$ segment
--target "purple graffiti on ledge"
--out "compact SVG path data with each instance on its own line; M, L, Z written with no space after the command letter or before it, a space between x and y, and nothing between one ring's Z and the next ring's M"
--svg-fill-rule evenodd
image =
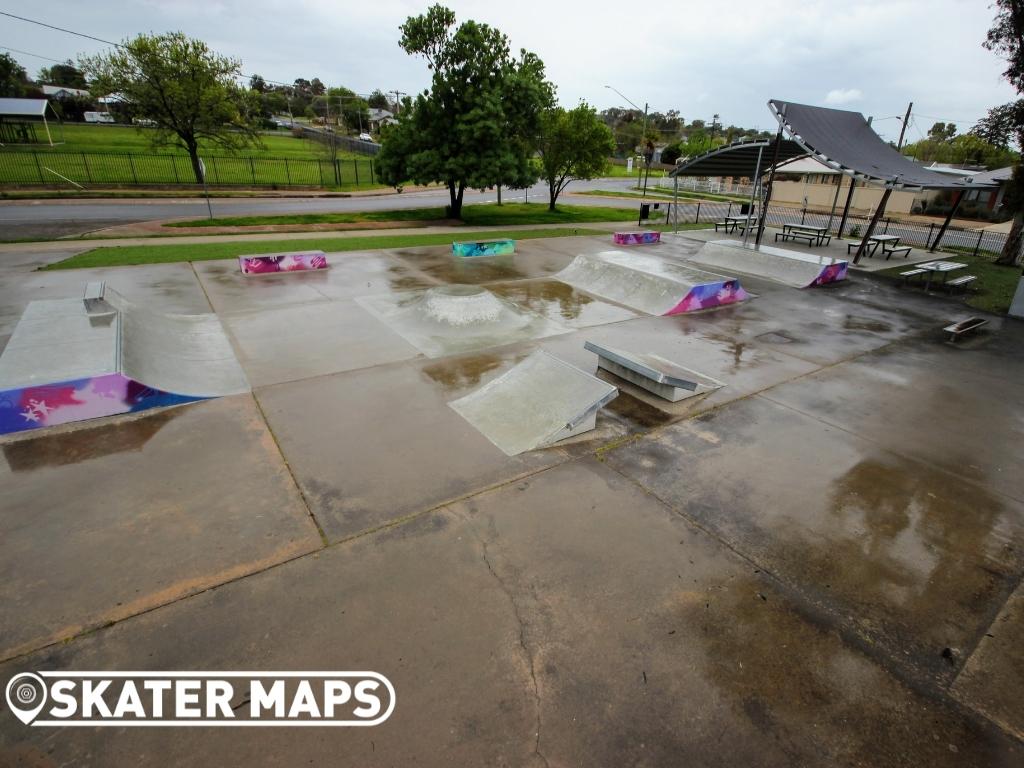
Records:
M738 280L733 279L720 282L707 283L695 286L677 305L664 314L672 315L700 310L731 304L749 299L750 295L743 289Z
M238 256L242 274L264 274L324 269L328 266L326 256L322 251L284 253L250 256Z
M116 373L49 384L32 386L0 392L0 434L5 434L143 410L156 407L183 404L207 398L178 395L147 387L121 374Z
M810 285L823 285L829 283L842 281L847 277L848 263L845 261L840 261L825 267L814 280Z
M660 237L661 233L658 231L639 231L637 232L615 232L613 235L613 242L618 245L634 245L655 244L660 242Z

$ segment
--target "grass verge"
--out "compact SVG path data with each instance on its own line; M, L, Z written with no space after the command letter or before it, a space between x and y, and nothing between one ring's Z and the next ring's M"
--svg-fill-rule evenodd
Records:
M608 222L628 221L637 213L629 208L563 205L550 212L545 204L531 204L517 203L501 205L468 205L463 208L462 223L468 226L497 226ZM324 223L353 224L367 222L445 221L445 209L438 207L431 208L360 212L227 217L169 223L167 227L186 228L240 226L251 227L281 225L322 224Z
M47 266L45 270L126 266L145 264L211 260L233 258L240 255L317 249L332 252L425 246L450 244L454 239L451 233L373 236L344 238L316 238L297 240L269 240L216 243L121 246L100 247ZM458 240L510 238L519 240L609 234L601 230L565 228L503 231L493 230L458 233Z
M971 253L956 253L955 257L947 255L941 259L967 264L966 270L954 272L953 276L964 274L975 275L978 279L972 284L974 291L968 289L965 300L968 305L978 309L996 314L1005 314L1009 308L1021 274L1021 267L1008 267L995 264L995 255L980 253L976 256ZM899 273L910 267L900 266L878 272L900 282ZM948 250L956 252L956 247Z

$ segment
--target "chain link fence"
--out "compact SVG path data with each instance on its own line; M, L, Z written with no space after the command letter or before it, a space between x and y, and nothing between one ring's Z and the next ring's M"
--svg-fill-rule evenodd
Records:
M158 185L197 186L189 156L167 154L120 154L114 153L14 151L0 153L0 185L38 186L101 185L133 186ZM218 186L269 187L273 188L294 187L375 186L381 183L372 158L304 159L228 156L205 156L204 160L208 185Z
M739 216L748 209L748 205L735 202L704 201L674 205L670 202L648 200L653 205L656 201L663 208L668 208L667 219L670 226L677 224L707 223L710 227L717 222L723 222L727 216ZM1008 234L986 230L950 226L942 236L941 248L957 248L977 254L981 252L1001 253ZM927 224L886 217L879 221L874 234L899 235L901 244L926 249L933 246L942 225L931 223ZM827 214L811 212L786 206L770 205L767 212L766 226L780 228L785 224L804 224L820 227L827 227L833 236L839 236L840 214L831 217ZM841 236L851 240L863 236L871 220L865 216L849 215Z

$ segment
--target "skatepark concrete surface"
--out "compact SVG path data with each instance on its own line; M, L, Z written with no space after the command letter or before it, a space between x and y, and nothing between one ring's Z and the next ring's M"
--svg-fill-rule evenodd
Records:
M1024 763L1024 395L1024 323L994 316L978 334L951 345L941 327L978 312L952 300L905 291L856 271L843 283L803 290L744 276L751 300L694 314L655 317L563 284L553 277L580 255L607 251L609 237L521 241L514 256L456 260L445 247L329 254L329 270L244 278L234 260L42 273L30 270L34 253L11 254L0 270L0 348L6 345L30 301L78 298L85 283L98 280L150 313L216 315L253 390L196 403L0 438L0 682L31 670L374 670L394 683L397 705L388 721L370 728L30 728L0 707L0 765L38 766L838 766L1018 766ZM503 376L539 350L619 388L588 433L510 457L449 405ZM480 287L469 316L529 315L532 331L496 332L485 346L433 352L403 323L365 306L418 307L443 326L442 341L461 332L450 304L422 306L428 292L452 284ZM653 355L725 384L703 395L669 403L598 368L586 341L640 355ZM675 264L699 250L699 238L642 249Z

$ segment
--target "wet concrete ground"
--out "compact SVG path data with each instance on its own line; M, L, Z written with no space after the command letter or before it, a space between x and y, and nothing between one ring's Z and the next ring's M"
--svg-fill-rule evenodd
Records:
M515 258L455 263L440 249L334 255L327 273L243 279L230 261L103 271L112 288L159 311L218 311L255 390L250 394L0 441L1 679L33 669L373 669L394 683L399 705L386 724L358 729L30 729L0 710L0 765L730 765L1007 766L1024 764L1024 622L1023 324L996 318L975 339L947 344L940 327L969 313L955 303L855 276L845 284L805 292L744 278L756 299L727 308L672 318L651 318L569 289L549 277L580 252L608 249L605 241L572 238L522 243ZM727 383L709 396L668 404L616 379L622 394L598 416L597 429L554 447L509 458L446 405L506 371L538 346L592 373L597 365L584 340L661 355ZM483 285L561 326L564 333L429 359L358 300L426 289L450 280ZM73 295L100 270L42 273L8 270L0 275L0 345L30 299Z

